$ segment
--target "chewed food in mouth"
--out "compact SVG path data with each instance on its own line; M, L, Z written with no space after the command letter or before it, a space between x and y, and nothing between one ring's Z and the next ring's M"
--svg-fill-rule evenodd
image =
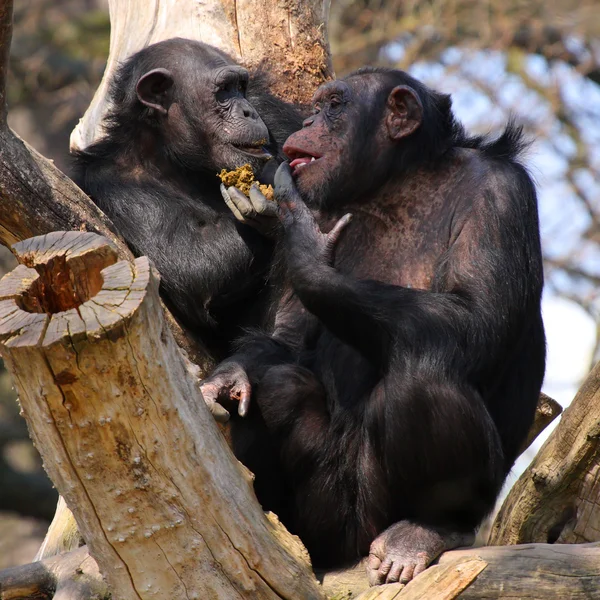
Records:
M232 171L228 171L224 169L217 175L226 187L234 186L247 196L249 197L250 189L253 183L257 183L262 194L269 200L274 200L273 186L260 184L255 178L254 173L250 164L246 164Z

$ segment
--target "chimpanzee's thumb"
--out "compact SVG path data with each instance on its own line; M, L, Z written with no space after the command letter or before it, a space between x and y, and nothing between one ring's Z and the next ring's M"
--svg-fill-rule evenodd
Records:
M274 180L274 188L275 196L277 200L287 201L293 199L298 194L293 179L289 163L285 162L278 167Z

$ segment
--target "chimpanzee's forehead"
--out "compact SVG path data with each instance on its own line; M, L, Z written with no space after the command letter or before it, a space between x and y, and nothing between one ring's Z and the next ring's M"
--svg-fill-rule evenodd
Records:
M204 48L200 48L189 58L195 63L196 68L201 67L207 71L212 71L223 68L223 67L235 65L236 64L227 57Z
M324 84L319 87L313 96L312 102L318 102L323 98L333 93L338 93L347 96L351 96L351 90L347 84L344 80L334 80Z

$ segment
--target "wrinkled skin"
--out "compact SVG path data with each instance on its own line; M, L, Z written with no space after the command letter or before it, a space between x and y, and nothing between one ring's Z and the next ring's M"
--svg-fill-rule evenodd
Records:
M491 509L531 425L544 373L545 354L540 305L543 280L535 188L518 159L521 143L519 131L511 127L496 141L469 137L452 118L450 98L435 93L402 72L372 69L323 86L314 97L314 114L283 145L291 166L281 165L274 180L283 237L280 260L287 266L288 286L279 303L272 334L248 333L232 356L221 363L204 383L204 394L212 401L236 401L244 389L244 418L232 418L233 446L237 456L256 474L256 493L264 508L277 512L287 527L305 542L315 566L334 568L366 556L370 583L408 582L444 550L472 542L474 531Z
M444 551L461 546L469 546L474 543L474 534L458 534L454 532L445 533L431 528L427 528L405 521L400 521L387 529L376 538L371 545L366 567L370 586L399 582L406 584L422 572Z

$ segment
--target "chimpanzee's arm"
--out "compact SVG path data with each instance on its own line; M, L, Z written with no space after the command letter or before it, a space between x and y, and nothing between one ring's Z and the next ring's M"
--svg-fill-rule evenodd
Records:
M252 332L243 337L238 343L237 351L217 366L208 378L203 381L201 388L205 400L210 403L226 400L235 400L239 402L238 413L243 416L247 413L253 388L261 381L267 370L274 366L298 362L298 349L305 347L318 323L315 317L306 311L292 290L288 288L279 302L273 335L269 335L261 332Z
M380 364L390 357L390 343L400 348L420 348L425 355L442 344L452 350L449 359L458 360L468 348L468 356L483 361L488 365L495 363L495 357L524 332L529 314L538 308L542 286L542 271L535 192L526 174L514 168L512 178L484 192L473 200L470 209L455 226L451 246L438 265L431 291L422 291L371 281L358 280L340 273L330 266L319 247L319 232L310 212L298 198L285 202L293 214L283 217L289 272L295 291L306 307L334 334Z
M234 223L233 218L208 213L200 203L195 207L190 199L179 196L176 190L122 185L116 182L102 192L107 201L98 201L136 254L149 256L161 275L161 284L171 305L187 322L188 326L213 327L215 323L211 312L212 308L231 304L248 292L249 286L258 285L256 265L262 261L266 272L270 250L270 242L260 239L258 249L265 257L255 256L236 228L245 226Z

